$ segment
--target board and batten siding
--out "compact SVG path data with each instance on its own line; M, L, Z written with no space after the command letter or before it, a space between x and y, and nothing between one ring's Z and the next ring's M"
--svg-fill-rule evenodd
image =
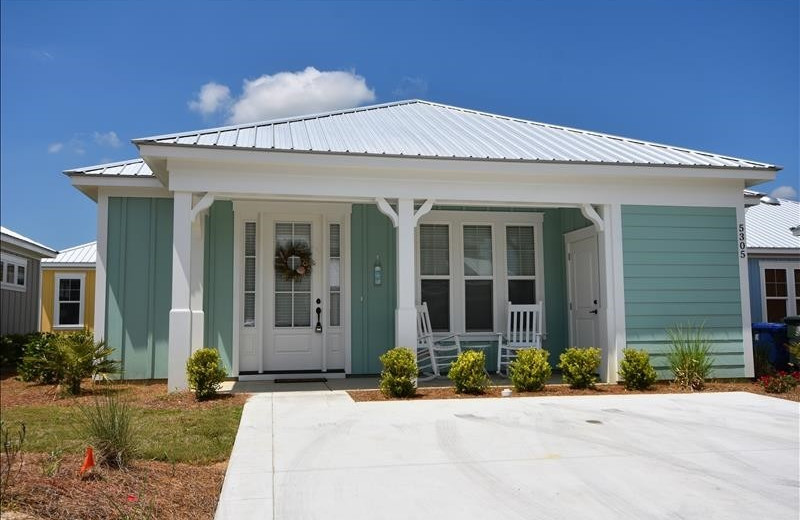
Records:
M0 335L13 334L27 334L38 330L39 292L40 259L27 257L16 249L3 249L2 251L27 260L26 277L26 286L24 291L19 291L4 288L0 289Z
M94 330L95 275L95 269L56 268L42 270L42 302L40 331L45 332L54 332L55 286L55 275L85 275L85 280L83 308L84 308L83 327L59 327L60 331L79 330L85 329Z
M169 313L171 304L173 201L167 198L130 198L110 197L108 204L106 327L106 339L109 346L115 349L113 357L123 362L124 379L154 379L167 378Z
M231 201L216 201L210 208L205 223L204 289L203 293L204 321L204 346L216 348L219 352L225 368L229 375L232 374L233 358L233 250L234 220L233 205Z
M378 374L381 370L380 355L394 346L394 316L396 304L396 242L395 231L389 218L383 215L374 204L354 204L352 208L351 225L351 332L351 374ZM379 254L383 276L381 285L375 285L373 272L376 258Z
M744 377L744 362L739 261L736 208L630 206L622 206L623 254L627 347L648 350L652 363L663 379L671 377L666 357L670 347L666 330L677 324L702 324L712 343L711 351L714 359L713 377Z

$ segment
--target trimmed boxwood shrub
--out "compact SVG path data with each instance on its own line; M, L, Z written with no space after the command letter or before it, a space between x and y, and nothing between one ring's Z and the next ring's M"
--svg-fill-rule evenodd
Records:
M227 374L223 366L222 361L217 350L213 348L203 348L196 351L189 359L186 366L189 388L195 391L195 396L197 400L204 400L215 396Z
M649 360L649 353L644 350L639 350L631 348L627 348L623 351L624 357L620 364L620 375L623 380L624 387L628 390L646 390L656 381L657 375Z
M460 353L458 357L452 364L449 370L448 376L453 382L457 393L476 394L483 394L490 383L485 368L486 359L485 354L481 351L468 350Z
M581 389L588 388L594 388L598 379L596 375L601 362L601 349L594 347L586 347L582 348L574 347L570 347L565 352L560 355L560 362L558 366L562 371L564 381L569 384L571 388Z
M382 393L388 397L405 398L414 396L416 392L416 385L417 367L413 352L409 349L404 347L396 347L389 350L379 357L383 367L381 374L380 387Z
M548 362L549 352L545 350L536 348L519 350L516 359L509 364L510 379L516 391L521 392L538 391L542 390L550 377L552 372L552 368Z

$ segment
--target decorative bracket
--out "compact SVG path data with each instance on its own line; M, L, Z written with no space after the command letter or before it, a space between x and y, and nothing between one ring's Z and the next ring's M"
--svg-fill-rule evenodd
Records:
M380 197L376 198L376 202L379 209L382 213L389 217L392 222L394 228L398 227L398 215L396 211L389 205L385 198Z
M385 198L380 197L375 199L379 210L390 218L394 227L398 227L399 223L399 218L397 213L386 200ZM413 214L413 222L415 228L420 218L430 212L434 203L434 199L427 199L418 210Z
M420 218L430 212L434 203L434 199L427 199L422 205L415 213L413 217L414 221L415 228Z
M604 222L602 218L591 204L587 203L581 205L581 212L583 216L592 222L598 232L604 232Z
M191 209L191 221L194 222L199 215L209 209L213 203L215 199L214 193L207 192Z

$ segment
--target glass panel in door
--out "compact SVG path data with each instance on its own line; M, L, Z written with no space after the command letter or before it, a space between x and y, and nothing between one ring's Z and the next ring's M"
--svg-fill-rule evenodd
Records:
M292 279L276 269L275 274L275 304L274 313L275 327L288 328L309 327L311 323L311 276L304 276L298 279ZM302 246L311 251L311 223L279 222L275 226L275 249ZM300 257L292 256L287 261L289 268L294 269L300 266ZM276 262L278 258L276 253Z

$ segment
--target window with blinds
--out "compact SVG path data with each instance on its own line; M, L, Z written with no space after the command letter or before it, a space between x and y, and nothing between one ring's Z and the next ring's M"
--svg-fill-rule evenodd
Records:
M465 330L469 332L476 331L493 331L493 284L494 276L492 246L492 225L463 225L463 232L464 280Z
M340 224L336 223L329 224L329 252L328 271L329 299L329 326L340 326L341 322L341 243Z
M506 264L509 301L514 304L532 304L536 303L535 251L534 232L533 226L506 226Z
M421 301L427 303L432 329L436 331L450 331L450 266L449 225L442 225L424 224L419 227L420 239L420 255Z
M243 327L256 327L256 322L255 316L256 312L256 280L257 274L256 269L257 253L256 222L244 222L244 275L243 308Z
M274 321L275 327L309 327L311 323L311 276L305 276L298 280L287 280L284 275L275 270L275 290ZM311 241L311 223L278 222L275 228L275 235L276 247L285 247L291 242L296 243L304 243L310 247ZM289 258L290 266L293 259ZM299 263L299 257L295 260Z

